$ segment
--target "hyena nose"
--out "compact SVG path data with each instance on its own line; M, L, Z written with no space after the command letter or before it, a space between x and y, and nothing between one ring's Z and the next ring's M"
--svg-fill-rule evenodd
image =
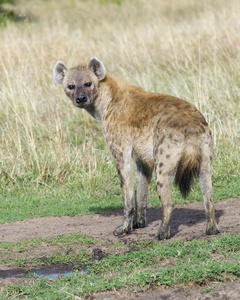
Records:
M75 103L79 103L78 104L83 102L87 102L87 97L85 96L77 96L75 101L77 102Z

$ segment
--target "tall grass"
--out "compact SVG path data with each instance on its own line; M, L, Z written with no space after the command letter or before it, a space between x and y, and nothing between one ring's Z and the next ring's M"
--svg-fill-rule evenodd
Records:
M39 184L83 182L90 187L93 181L97 182L104 176L111 178L115 173L113 161L103 141L100 126L84 112L73 107L62 91L52 80L52 70L57 60L61 60L70 66L88 62L92 56L96 56L103 61L108 71L132 83L143 87L149 91L168 93L190 101L200 109L208 121L213 133L216 160L221 159L226 160L228 167L225 172L234 172L234 176L239 176L240 158L239 150L240 138L240 123L239 119L240 103L240 50L240 25L239 20L240 2L236 0L202 0L166 1L162 0L116 1L46 1L22 0L14 8L19 14L26 15L25 21L21 23L8 23L5 27L0 29L0 139L0 182L4 185L8 182L35 182ZM215 174L219 172L216 164Z

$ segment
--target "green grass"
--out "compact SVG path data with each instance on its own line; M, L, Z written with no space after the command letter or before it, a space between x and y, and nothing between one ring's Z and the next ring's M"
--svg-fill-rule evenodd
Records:
M5 25L6 27L7 22L11 21L13 22L17 22L24 21L25 19L25 17L18 14L13 10L14 6L14 3L17 1L15 0L0 0L0 26ZM7 8L6 6L7 4Z
M84 182L84 177L80 174L78 179L71 183L60 185L61 184L37 185L31 182L11 183L6 185L2 188L0 198L0 208L2 212L0 219L0 223L9 222L37 217L64 216L73 216L79 214L84 215L101 212L105 210L111 210L118 209L123 207L120 186L114 164L108 166L104 172L104 162L100 162L99 170L102 170L101 175L96 174L96 178L92 177L92 182L88 181L85 187ZM226 199L230 197L240 197L240 179L238 167L237 156L229 158L230 155L227 150L220 159L216 158L213 162L213 177L214 199L216 201L220 199ZM187 199L183 199L178 189L173 186L173 196L175 204L186 204L190 202L197 201L203 202L202 194L199 183L197 181ZM150 191L149 204L156 206L160 205L159 199L156 192L155 181L153 177Z
M29 241L23 241L12 243L4 242L0 242L0 250L7 250L10 254L14 252L15 253L19 253L26 252L35 248L39 246L39 245L50 246L56 246L56 245L60 247L68 246L69 244L73 245L78 244L85 244L89 245L94 244L97 240L98 239L92 237L85 234L71 234L73 235L65 236L59 236L55 238L37 238L33 240Z
M59 265L71 265L75 263L77 263L80 268L84 267L88 259L91 257L85 248L81 248L81 249L70 255L68 253L56 252L50 255L42 257L38 257L22 258L20 257L12 259L11 266L14 268L20 269L29 270L33 268L48 267ZM7 264L8 261L6 259L2 259L2 263Z
M59 236L56 238L38 238L33 240L27 241L16 242L14 243L0 242L0 264L4 264L9 266L13 268L24 268L27 270L31 268L35 268L41 266L47 266L59 264L73 264L84 265L91 258L91 254L87 250L87 245L93 245L97 243L101 243L101 241L97 239L87 235L83 234L74 234L67 236ZM57 246L57 250L50 255L35 255L37 254L30 255L31 251L37 248L43 249L46 247L50 247L52 246Z
M146 242L142 242L135 245L136 252L134 251L114 256L109 256L99 261L88 261L88 273L84 275L76 274L62 278L55 281L44 279L31 285L26 284L25 286L15 285L9 287L3 290L0 299L13 298L19 295L23 296L27 299L61 299L71 299L77 296L83 296L90 295L94 292L112 290L123 288L133 289L157 285L170 286L193 283L203 284L215 281L237 280L240 276L240 236L226 235L209 240L194 240L190 242L171 242L164 246L158 242L152 243Z
M5 213L1 215L1 222L10 222L30 218L50 216L61 216L65 215L72 216L79 214L84 215L103 211L109 209L116 209L122 207L122 203L120 193L120 189L117 184L115 189L107 191L94 189L87 191L82 189L76 184L73 186L58 186L60 185L52 186L41 186L37 187L31 184L22 188L22 186L12 186L6 191L5 196L1 201L0 208Z

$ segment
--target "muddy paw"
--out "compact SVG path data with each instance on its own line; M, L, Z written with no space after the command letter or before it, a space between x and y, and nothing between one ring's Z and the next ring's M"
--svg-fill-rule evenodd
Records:
M133 224L133 228L144 228L145 226L145 222L146 224L145 220L141 220L143 221L139 221Z
M169 239L170 238L170 234L169 234L165 232L158 232L155 236L155 238L160 240Z
M215 235L221 232L220 231L217 227L210 227L206 229L206 234L209 235Z
M162 224L160 228L155 236L155 238L159 239L160 240L169 239L170 237L170 226Z
M129 234L131 230L130 229L130 228L123 225L118 226L114 231L113 234L116 236L127 234Z

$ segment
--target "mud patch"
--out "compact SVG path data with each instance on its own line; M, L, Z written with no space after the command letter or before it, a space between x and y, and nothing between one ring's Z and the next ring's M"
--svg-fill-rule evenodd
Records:
M90 235L99 238L108 242L115 242L120 240L128 242L141 239L152 240L159 227L162 216L162 209L157 207L149 207L147 211L147 227L136 229L130 234L122 237L115 237L112 232L116 227L122 223L123 219L123 209L85 216L77 215L73 217L65 216L61 217L39 218L10 223L0 224L0 242L14 242L26 240L30 240L41 237L56 237L62 235L67 235L81 233ZM172 216L171 229L172 240L176 240L183 239L190 240L194 238L204 236L206 223L205 218L205 214L202 203L196 203L187 205L176 205ZM240 199L233 198L221 201L215 204L216 218L221 231L236 233L240 233Z
M128 292L130 291L124 290L111 292L99 293L95 295L92 299L101 300L135 300L133 299L144 300L146 299L151 300L213 300L240 300L240 282L229 282L225 284L217 283L212 283L207 286L201 287L196 286L186 287L177 287L173 288L167 287L168 288L160 287L150 288L144 291Z
M161 208L155 207L149 207L147 213L147 227L134 230L131 234L121 237L114 236L112 232L123 220L123 210L110 211L88 216L82 216L78 215L71 217L39 218L5 224L0 224L0 242L14 242L30 240L37 238L55 237L80 233L93 236L102 241L100 244L87 245L88 250L92 255L92 259L101 259L109 253L114 254L124 253L127 251L135 251L133 242L143 240L154 241L154 236L158 229L162 216L162 212ZM166 289L159 287L143 291L131 292L127 291L99 293L92 298L95 299L158 299L190 299L207 300L211 299L226 300L240 300L240 282L230 282L223 285L211 283L206 287L170 288ZM176 205L173 213L171 225L171 241L178 240L191 240L197 238L210 239L205 234L205 228L206 224L205 215L202 202L186 205ZM221 231L229 233L240 234L240 199L233 198L215 203L216 217ZM0 280L0 288L7 284L33 282L35 279L18 278L17 273L15 277ZM32 251L35 254L50 255L56 251L56 247L39 247ZM9 270L9 266L1 265L0 270L6 272ZM116 251L115 245L117 241L119 246ZM163 245L169 241L161 241Z

